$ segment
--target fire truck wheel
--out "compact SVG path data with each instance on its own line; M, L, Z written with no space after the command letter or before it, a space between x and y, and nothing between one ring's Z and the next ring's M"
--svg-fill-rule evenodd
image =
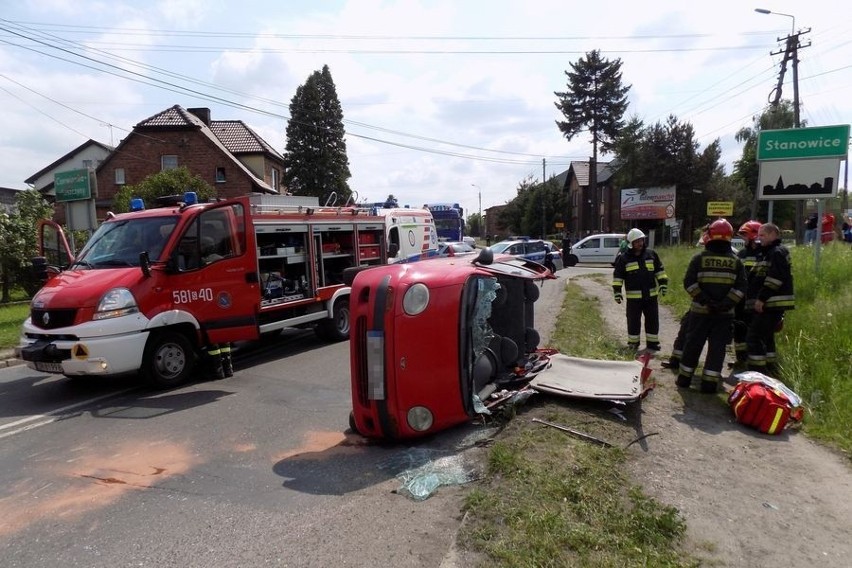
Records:
M348 298L340 298L334 302L332 318L321 321L315 328L315 332L319 338L328 341L343 341L349 339L350 323L350 314Z
M183 383L188 377L193 367L194 355L191 343L184 335L173 331L164 331L153 335L148 341L143 358L142 372L145 379L155 386L163 388L175 386Z

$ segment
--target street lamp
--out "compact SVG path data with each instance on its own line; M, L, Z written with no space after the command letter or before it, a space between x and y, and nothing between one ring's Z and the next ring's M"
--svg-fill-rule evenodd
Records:
M478 201L479 207L478 212L479 218L478 222L479 232L479 237L483 239L483 226L481 204L481 188L477 184L471 183L470 185L478 190Z
M763 14L770 14L786 16L791 18L792 22L791 35L795 35L795 18L793 15L789 14L776 12L761 8L755 8L755 12Z

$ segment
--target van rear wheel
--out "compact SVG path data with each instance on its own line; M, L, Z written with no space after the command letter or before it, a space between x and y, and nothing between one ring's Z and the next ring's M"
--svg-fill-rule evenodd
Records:
M152 335L148 342L143 357L141 372L145 380L156 387L163 388L173 387L184 383L188 378L194 365L194 352L191 344L185 335L172 331L163 331Z
M315 328L316 335L322 340L335 342L347 340L349 338L350 326L350 317L349 302L348 298L338 298L333 305L331 318L319 322Z

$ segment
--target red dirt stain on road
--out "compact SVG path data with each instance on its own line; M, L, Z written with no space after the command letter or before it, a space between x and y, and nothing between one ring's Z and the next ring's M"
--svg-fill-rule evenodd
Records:
M352 448L368 444L366 439L357 435L349 435L341 432L319 431L308 432L302 445L274 456L275 462L292 457L316 459L316 453L322 453L329 458L341 455L347 455L356 452Z
M78 448L71 459L65 454L40 465L40 469L11 487L6 487L0 497L0 536L20 531L44 519L61 519L76 520L93 511L113 504L130 491L146 490L173 476L184 474L197 464L198 460L186 446L169 441L147 442L124 442L109 448Z

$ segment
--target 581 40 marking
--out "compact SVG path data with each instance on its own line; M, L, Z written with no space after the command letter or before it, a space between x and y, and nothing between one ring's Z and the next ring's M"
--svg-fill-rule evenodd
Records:
M212 288L203 288L198 290L173 290L173 300L175 304L184 304L197 301L213 301L213 295Z

